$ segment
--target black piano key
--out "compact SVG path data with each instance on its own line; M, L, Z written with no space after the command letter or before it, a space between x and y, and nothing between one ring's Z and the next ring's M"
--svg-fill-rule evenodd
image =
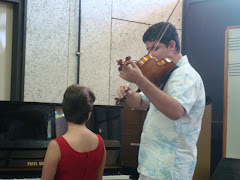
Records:
M7 159L9 156L11 152L9 151L0 151L0 159Z
M13 151L11 154L11 158L19 158L23 159L24 158L28 159L39 158L44 158L46 152L45 150L43 151Z
M7 165L7 160L0 160L0 165L1 169L2 167L6 167Z

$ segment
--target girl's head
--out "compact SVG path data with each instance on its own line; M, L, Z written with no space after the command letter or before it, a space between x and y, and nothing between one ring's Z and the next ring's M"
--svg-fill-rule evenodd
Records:
M64 114L66 119L68 122L72 122L76 124L82 124L86 122L89 118L89 115L93 108L93 104L95 100L95 96L93 92L88 88L83 86L80 86L76 84L69 86L66 90L64 94L63 99L62 105Z

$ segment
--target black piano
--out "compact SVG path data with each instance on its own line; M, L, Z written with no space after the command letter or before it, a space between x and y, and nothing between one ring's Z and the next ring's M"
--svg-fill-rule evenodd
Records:
M12 179L16 178L21 179L30 178L35 179L40 179L45 153L49 142L53 139L64 134L67 129L67 124L60 104L50 103L22 102L0 101L0 179ZM122 157L121 128L121 113L123 106L116 106L94 105L93 112L90 119L86 124L89 129L96 133L101 135L104 140L108 155L105 170L105 174L114 173L121 174L122 165L121 161Z

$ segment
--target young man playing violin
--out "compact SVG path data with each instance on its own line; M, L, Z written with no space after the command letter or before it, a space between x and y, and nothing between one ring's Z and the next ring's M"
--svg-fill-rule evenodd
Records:
M120 99L126 97L126 103L132 108L141 110L149 108L147 116L144 123L139 150L138 164L138 171L140 174L139 180L149 180L153 179L164 180L191 180L196 166L197 150L196 145L200 131L202 118L205 106L205 92L203 83L200 76L189 63L187 56L183 56L180 52L180 43L176 27L170 23L167 30L159 43L151 54L151 55L159 60L163 58L171 58L178 67L173 71L162 90L146 78L136 64L130 60L128 66L123 66L120 72L120 77L129 82L135 83L141 91L141 93L134 92L128 88L127 84L122 85L116 90ZM148 50L153 49L154 43L165 22L161 22L153 25L144 33L143 40Z

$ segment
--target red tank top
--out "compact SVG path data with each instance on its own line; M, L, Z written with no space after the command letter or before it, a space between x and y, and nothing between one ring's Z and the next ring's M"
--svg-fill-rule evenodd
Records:
M55 178L55 180L94 180L96 177L96 173L101 164L104 153L104 145L103 140L100 135L96 134L98 138L99 142L97 148L94 150L87 152L78 152L74 150L62 136L55 139L58 144L60 148L61 154L61 158L59 162Z

